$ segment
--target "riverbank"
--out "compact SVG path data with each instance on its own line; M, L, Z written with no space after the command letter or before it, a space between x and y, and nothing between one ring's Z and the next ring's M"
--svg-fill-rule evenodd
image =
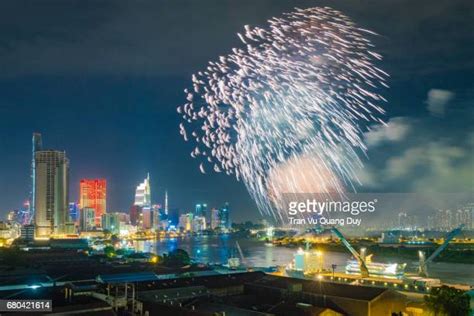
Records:
M419 251L424 251L427 259L436 250L437 246L429 247L403 247L405 246L393 247L381 246L378 244L363 241L361 242L350 242L354 249L367 248L367 254L372 254L376 257L391 258L398 258L406 260L415 261L419 259ZM472 264L474 261L474 244L458 244L454 246L450 246L442 252L439 255L434 261L435 262L455 263ZM313 249L318 249L324 251L347 253L348 251L344 245L339 243L314 243L309 245ZM272 243L279 247L293 248L306 247L305 240L284 243L277 240Z

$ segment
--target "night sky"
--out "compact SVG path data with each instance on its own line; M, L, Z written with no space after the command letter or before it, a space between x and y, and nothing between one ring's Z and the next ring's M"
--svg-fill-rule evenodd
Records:
M190 210L195 203L205 201L211 206L220 206L227 201L231 203L233 220L257 219L259 215L243 184L223 174L200 174L198 162L189 156L192 145L184 142L178 132L179 117L175 108L185 102L183 89L189 86L192 73L202 70L208 62L240 45L236 35L246 24L264 26L267 19L299 7L328 5L345 13L361 26L377 32L380 36L372 38L384 59L379 66L391 75L390 89L385 92L388 126L366 134L369 151L365 169L359 174L364 184L361 190L387 192L474 192L474 79L474 2L470 0L404 1L322 1L236 0L192 1L33 1L0 1L0 215L19 207L28 196L31 153L31 133L42 132L44 148L65 150L70 160L71 182L71 200L77 200L80 178L106 177L108 184L108 211L126 211L132 204L135 186L150 172L152 181L152 198L157 204L162 202L165 188L169 190L170 206Z

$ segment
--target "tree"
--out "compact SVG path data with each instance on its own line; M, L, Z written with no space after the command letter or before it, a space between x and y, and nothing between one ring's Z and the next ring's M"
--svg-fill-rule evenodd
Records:
M104 249L104 254L109 258L111 258L116 256L116 254L115 250L113 246L106 246Z
M165 265L170 266L182 266L187 265L189 264L191 260L188 253L184 250L180 249L175 249L163 257L163 258Z
M470 298L464 291L460 290L450 287L446 286L436 287L432 288L429 295L425 296L425 302L427 306L435 315L444 316L460 316L469 315L470 311Z

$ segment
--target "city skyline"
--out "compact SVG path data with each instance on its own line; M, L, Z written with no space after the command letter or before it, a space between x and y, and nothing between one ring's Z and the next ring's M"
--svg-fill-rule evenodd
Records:
M48 148L66 151L71 162L70 201L78 201L79 180L83 178L104 178L108 180L109 205L111 210L127 211L133 200L133 191L146 173L150 171L153 194L162 202L168 189L170 206L191 210L198 201L217 206L228 200L236 212L238 221L261 218L257 208L241 182L221 174L200 174L198 162L189 157L190 146L180 139L176 107L183 103L182 91L193 72L205 67L210 57L226 53L238 43L237 32L241 32L244 24L263 25L267 19L297 7L304 7L329 4L323 1L276 2L272 5L265 1L256 5L251 1L235 4L226 1L214 6L194 4L187 8L172 5L163 11L159 3L133 7L109 2L91 12L87 7L61 4L61 17L49 14L47 6L1 4L7 7L0 12L18 12L2 18L6 26L1 32L4 44L12 49L1 52L0 95L0 149L8 153L0 162L0 215L6 216L7 211L20 208L30 193L31 133L42 132ZM330 5L344 12L359 24L380 34L374 40L378 52L384 56L383 67L391 76L387 93L387 127L375 127L366 134L368 157L360 177L364 190L379 192L419 191L448 192L472 191L472 153L474 135L464 126L472 126L473 118L471 105L474 95L468 79L474 74L472 60L472 35L469 29L458 25L470 26L469 9L464 1L421 2L404 6L405 1L397 1L391 5L366 2L355 5L334 0ZM62 26L72 39L84 39L79 47L56 32L58 26ZM194 28L198 16L211 16L208 22L198 19L202 26ZM25 16L27 23L20 23L11 16ZM77 10L86 17L87 23L76 18ZM117 39L115 30L121 30L121 37ZM70 58L61 58L66 51ZM169 28L175 32L161 32ZM222 28L213 27L217 22Z
M139 315L410 315L471 315L474 301L474 128L474 0L226 0L176 1L164 0L120 1L0 0L0 237L0 313Z

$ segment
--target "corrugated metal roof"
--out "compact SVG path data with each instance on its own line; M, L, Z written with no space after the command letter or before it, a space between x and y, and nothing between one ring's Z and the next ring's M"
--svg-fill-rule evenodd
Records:
M152 272L138 272L136 273L113 274L102 275L98 275L96 279L101 283L117 283L134 282L138 282L151 281L160 280L159 276Z
M302 291L312 293L319 295L323 295L339 297L345 297L358 300L371 301L383 293L390 290L383 288L363 286L356 286L331 282L291 278L268 275L254 282L253 284L268 287L274 287L284 289L288 289L289 286L293 284L302 284Z

